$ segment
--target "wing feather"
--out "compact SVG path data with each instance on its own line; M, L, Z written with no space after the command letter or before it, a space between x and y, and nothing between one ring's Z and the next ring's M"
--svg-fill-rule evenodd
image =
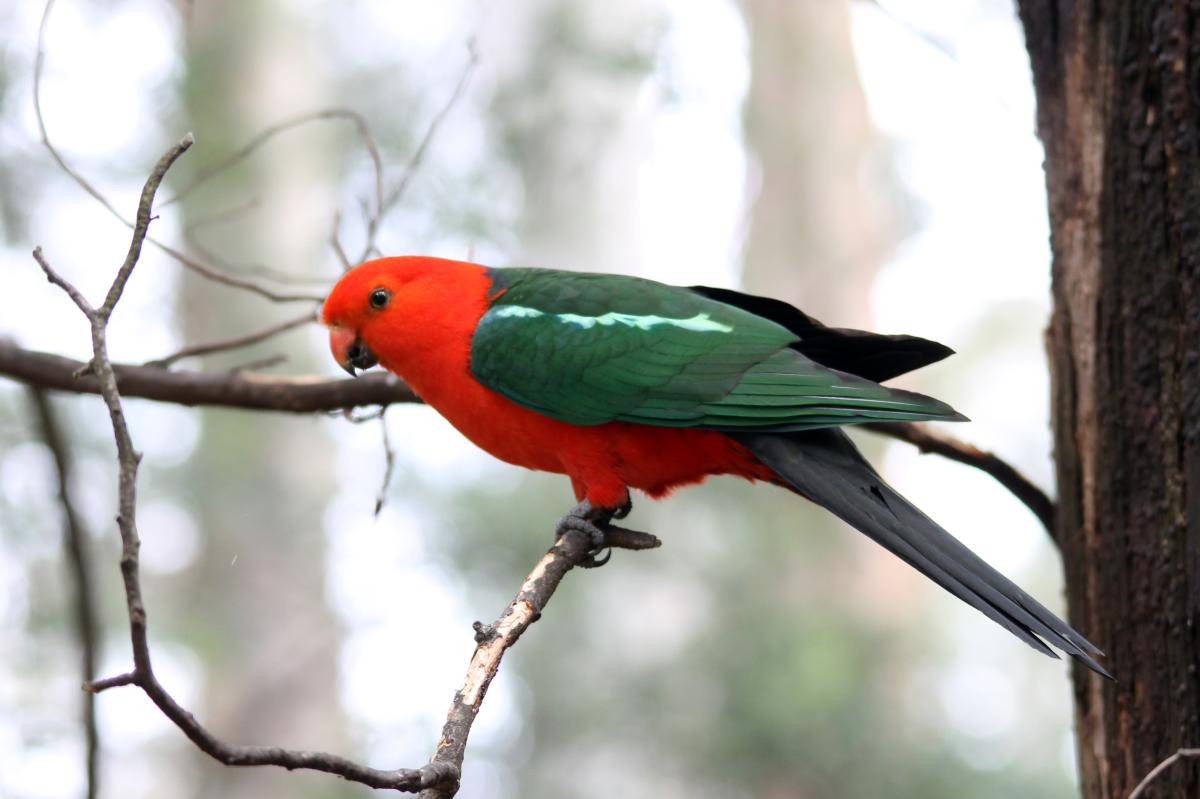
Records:
M795 348L796 333L773 321L691 291L631 277L520 269L495 271L499 294L476 327L471 350L471 370L478 380L519 404L570 423L588 425L618 420L651 425L698 427L721 430L793 431L870 421L963 418L949 406L923 395L887 388L873 381L821 365Z

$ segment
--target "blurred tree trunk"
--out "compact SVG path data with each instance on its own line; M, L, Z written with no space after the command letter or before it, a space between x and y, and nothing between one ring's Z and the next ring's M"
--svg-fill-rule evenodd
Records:
M211 629L183 628L176 633L194 645L204 665L206 689L198 716L218 734L236 742L346 751L344 723L336 692L340 630L325 601L326 548L322 520L332 481L326 464L332 455L309 423L280 416L201 411L203 434L184 477L204 544L197 563L176 587L180 605L204 605L211 615ZM198 143L193 170L237 148L265 126L329 102L317 56L323 44L284 4L222 1L193 4L187 26L183 106ZM194 224L220 211L258 202L232 222L197 233L233 264L250 262L314 273L331 223L328 197L313 197L314 186L328 191L329 177L320 166L335 160L328 146L329 129L309 127L281 138L183 203L184 224ZM178 311L183 337L190 343L224 338L296 312L298 306L280 306L184 272ZM198 762L195 796L234 799L285 794L292 797L349 795L354 789L314 774L286 774L274 769L234 770L192 753ZM263 348L213 356L207 367L215 370L283 351L296 369L306 356L281 338Z
M1074 673L1079 759L1085 798L1123 798L1158 761L1183 746L1200 746L1200 152L1198 148L1200 56L1200 4L1159 0L1109 0L1098 2L1019 2L1037 89L1039 134L1044 142L1052 233L1054 310L1049 334L1059 509L1058 536L1062 545L1072 623L1108 652L1108 665L1120 682L1106 683L1076 666ZM1200 763L1180 762L1156 781L1146 797L1200 797Z
M535 0L511 5L489 34L505 45L496 47L494 68L501 78L491 111L508 160L518 172L523 190L523 208L519 224L520 263L586 271L638 271L639 210L630 193L637 182L637 154L645 147L649 113L635 101L653 67L659 38L654 28L662 12L658 0L614 0L601 4L555 0Z
M786 299L822 319L840 325L867 324L866 297L887 244L884 206L873 198L863 180L871 154L877 148L855 62L847 2L795 2L791 0L741 0L750 38L752 78L745 109L745 136L755 162L749 170L753 203L744 256L746 290Z

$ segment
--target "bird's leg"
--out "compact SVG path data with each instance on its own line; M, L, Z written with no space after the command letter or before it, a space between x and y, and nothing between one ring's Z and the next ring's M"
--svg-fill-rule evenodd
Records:
M593 568L604 565L611 558L611 549L600 560L596 557L605 546L605 532L613 518L625 518L632 508L631 500L627 497L625 503L612 508L594 506L586 499L582 500L569 512L560 519L556 526L556 540L572 530L582 532L588 539L590 546L587 558L579 564L585 568Z

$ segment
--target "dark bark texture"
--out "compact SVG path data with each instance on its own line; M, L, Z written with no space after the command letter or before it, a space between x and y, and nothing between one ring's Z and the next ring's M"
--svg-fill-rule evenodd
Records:
M1200 0L1018 0L1037 89L1039 133L1044 143L1052 231L1054 311L1049 333L1059 505L1057 525L1064 560L1071 622L1109 653L1107 663L1119 682L1108 683L1075 666L1074 679L1082 790L1086 799L1125 797L1160 760L1182 747L1200 743L1200 407ZM1200 797L1200 765L1192 760L1180 762L1154 780L1145 797Z

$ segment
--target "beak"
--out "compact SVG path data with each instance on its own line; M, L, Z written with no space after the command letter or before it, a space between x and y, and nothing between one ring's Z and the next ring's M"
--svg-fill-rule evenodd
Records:
M357 376L356 370L365 370L377 365L378 360L374 353L361 341L356 332L338 327L330 330L330 348L334 358L339 365L353 377Z

